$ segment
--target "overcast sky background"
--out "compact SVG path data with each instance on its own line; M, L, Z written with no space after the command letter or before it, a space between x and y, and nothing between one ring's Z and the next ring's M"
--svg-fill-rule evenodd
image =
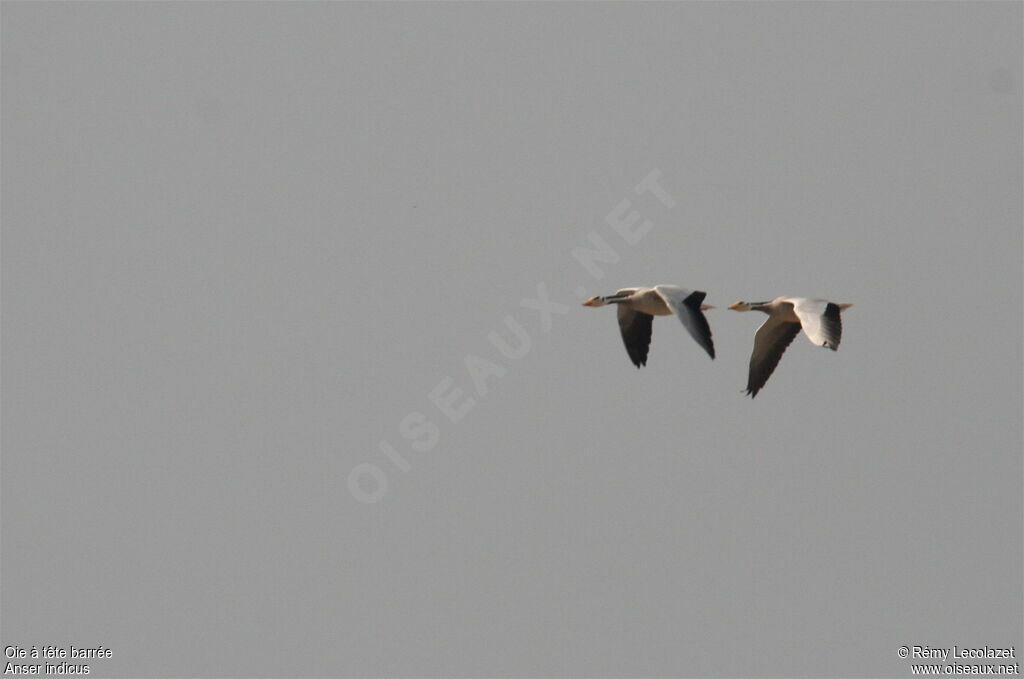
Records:
M909 676L900 645L1018 646L1022 635L1022 5L1018 3L172 3L4 3L2 7L3 271L2 644L109 646L114 658L92 662L92 676ZM764 316L724 310L730 302L796 294L852 303L837 354L797 338L757 400L742 395L753 335ZM660 282L707 291L718 359L710 362L674 319L656 319L648 367L630 365L611 309L582 309L577 296ZM596 232L620 257L597 281L570 253ZM486 337L512 315L532 339L522 359L505 359ZM358 502L348 477L357 464L376 464L389 482L379 503ZM476 404L454 424L427 397L446 377ZM653 228L630 246L605 221L625 199ZM415 411L439 428L432 450L415 451L398 428ZM463 361L472 353L506 369L477 396ZM521 305L542 284L569 311L549 318ZM675 206L633 188L656 169ZM377 448L384 439L412 466L403 473Z

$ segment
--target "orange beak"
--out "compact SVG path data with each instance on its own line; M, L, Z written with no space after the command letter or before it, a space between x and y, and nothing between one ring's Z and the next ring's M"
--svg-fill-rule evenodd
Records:
M583 302L582 303L583 306L594 306L594 303L597 299L597 297L592 297L587 300Z

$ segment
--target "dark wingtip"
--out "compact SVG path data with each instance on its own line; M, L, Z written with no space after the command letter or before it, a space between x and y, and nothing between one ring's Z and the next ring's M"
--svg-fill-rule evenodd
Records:
M689 305L699 310L701 305L706 297L706 292L698 290L694 290L684 299L684 303Z

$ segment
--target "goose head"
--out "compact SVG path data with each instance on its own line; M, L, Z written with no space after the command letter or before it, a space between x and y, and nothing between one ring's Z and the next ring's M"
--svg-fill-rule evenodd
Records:
M732 310L739 311L761 310L765 310L771 302L748 303L750 302L739 301L727 307Z

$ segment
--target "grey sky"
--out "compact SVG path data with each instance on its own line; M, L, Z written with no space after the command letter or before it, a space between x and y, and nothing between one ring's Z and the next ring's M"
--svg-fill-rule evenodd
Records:
M2 644L108 646L114 657L92 662L92 676L910 676L900 645L1020 646L1022 634L1022 7L1020 3L2 3L3 365ZM853 302L837 354L797 339L756 401L742 396L753 333L764 317L723 310L728 303L787 294ZM674 319L656 319L648 367L637 372L624 352L612 310L579 308L577 296L660 282L707 291L718 359L711 363ZM360 463L379 466L389 483L380 502L364 505L349 492L349 473ZM620 255L598 281L569 253L601 235ZM445 377L477 402L453 424L427 396ZM506 359L487 338L511 315L532 340L522 359ZM631 246L605 221L626 200L653 228ZM437 445L418 452L399 430L411 412L437 426ZM502 366L479 397L465 368L467 354ZM549 319L522 305L541 285L568 310ZM674 206L634 188L655 169ZM383 439L410 465L403 473L377 448Z

